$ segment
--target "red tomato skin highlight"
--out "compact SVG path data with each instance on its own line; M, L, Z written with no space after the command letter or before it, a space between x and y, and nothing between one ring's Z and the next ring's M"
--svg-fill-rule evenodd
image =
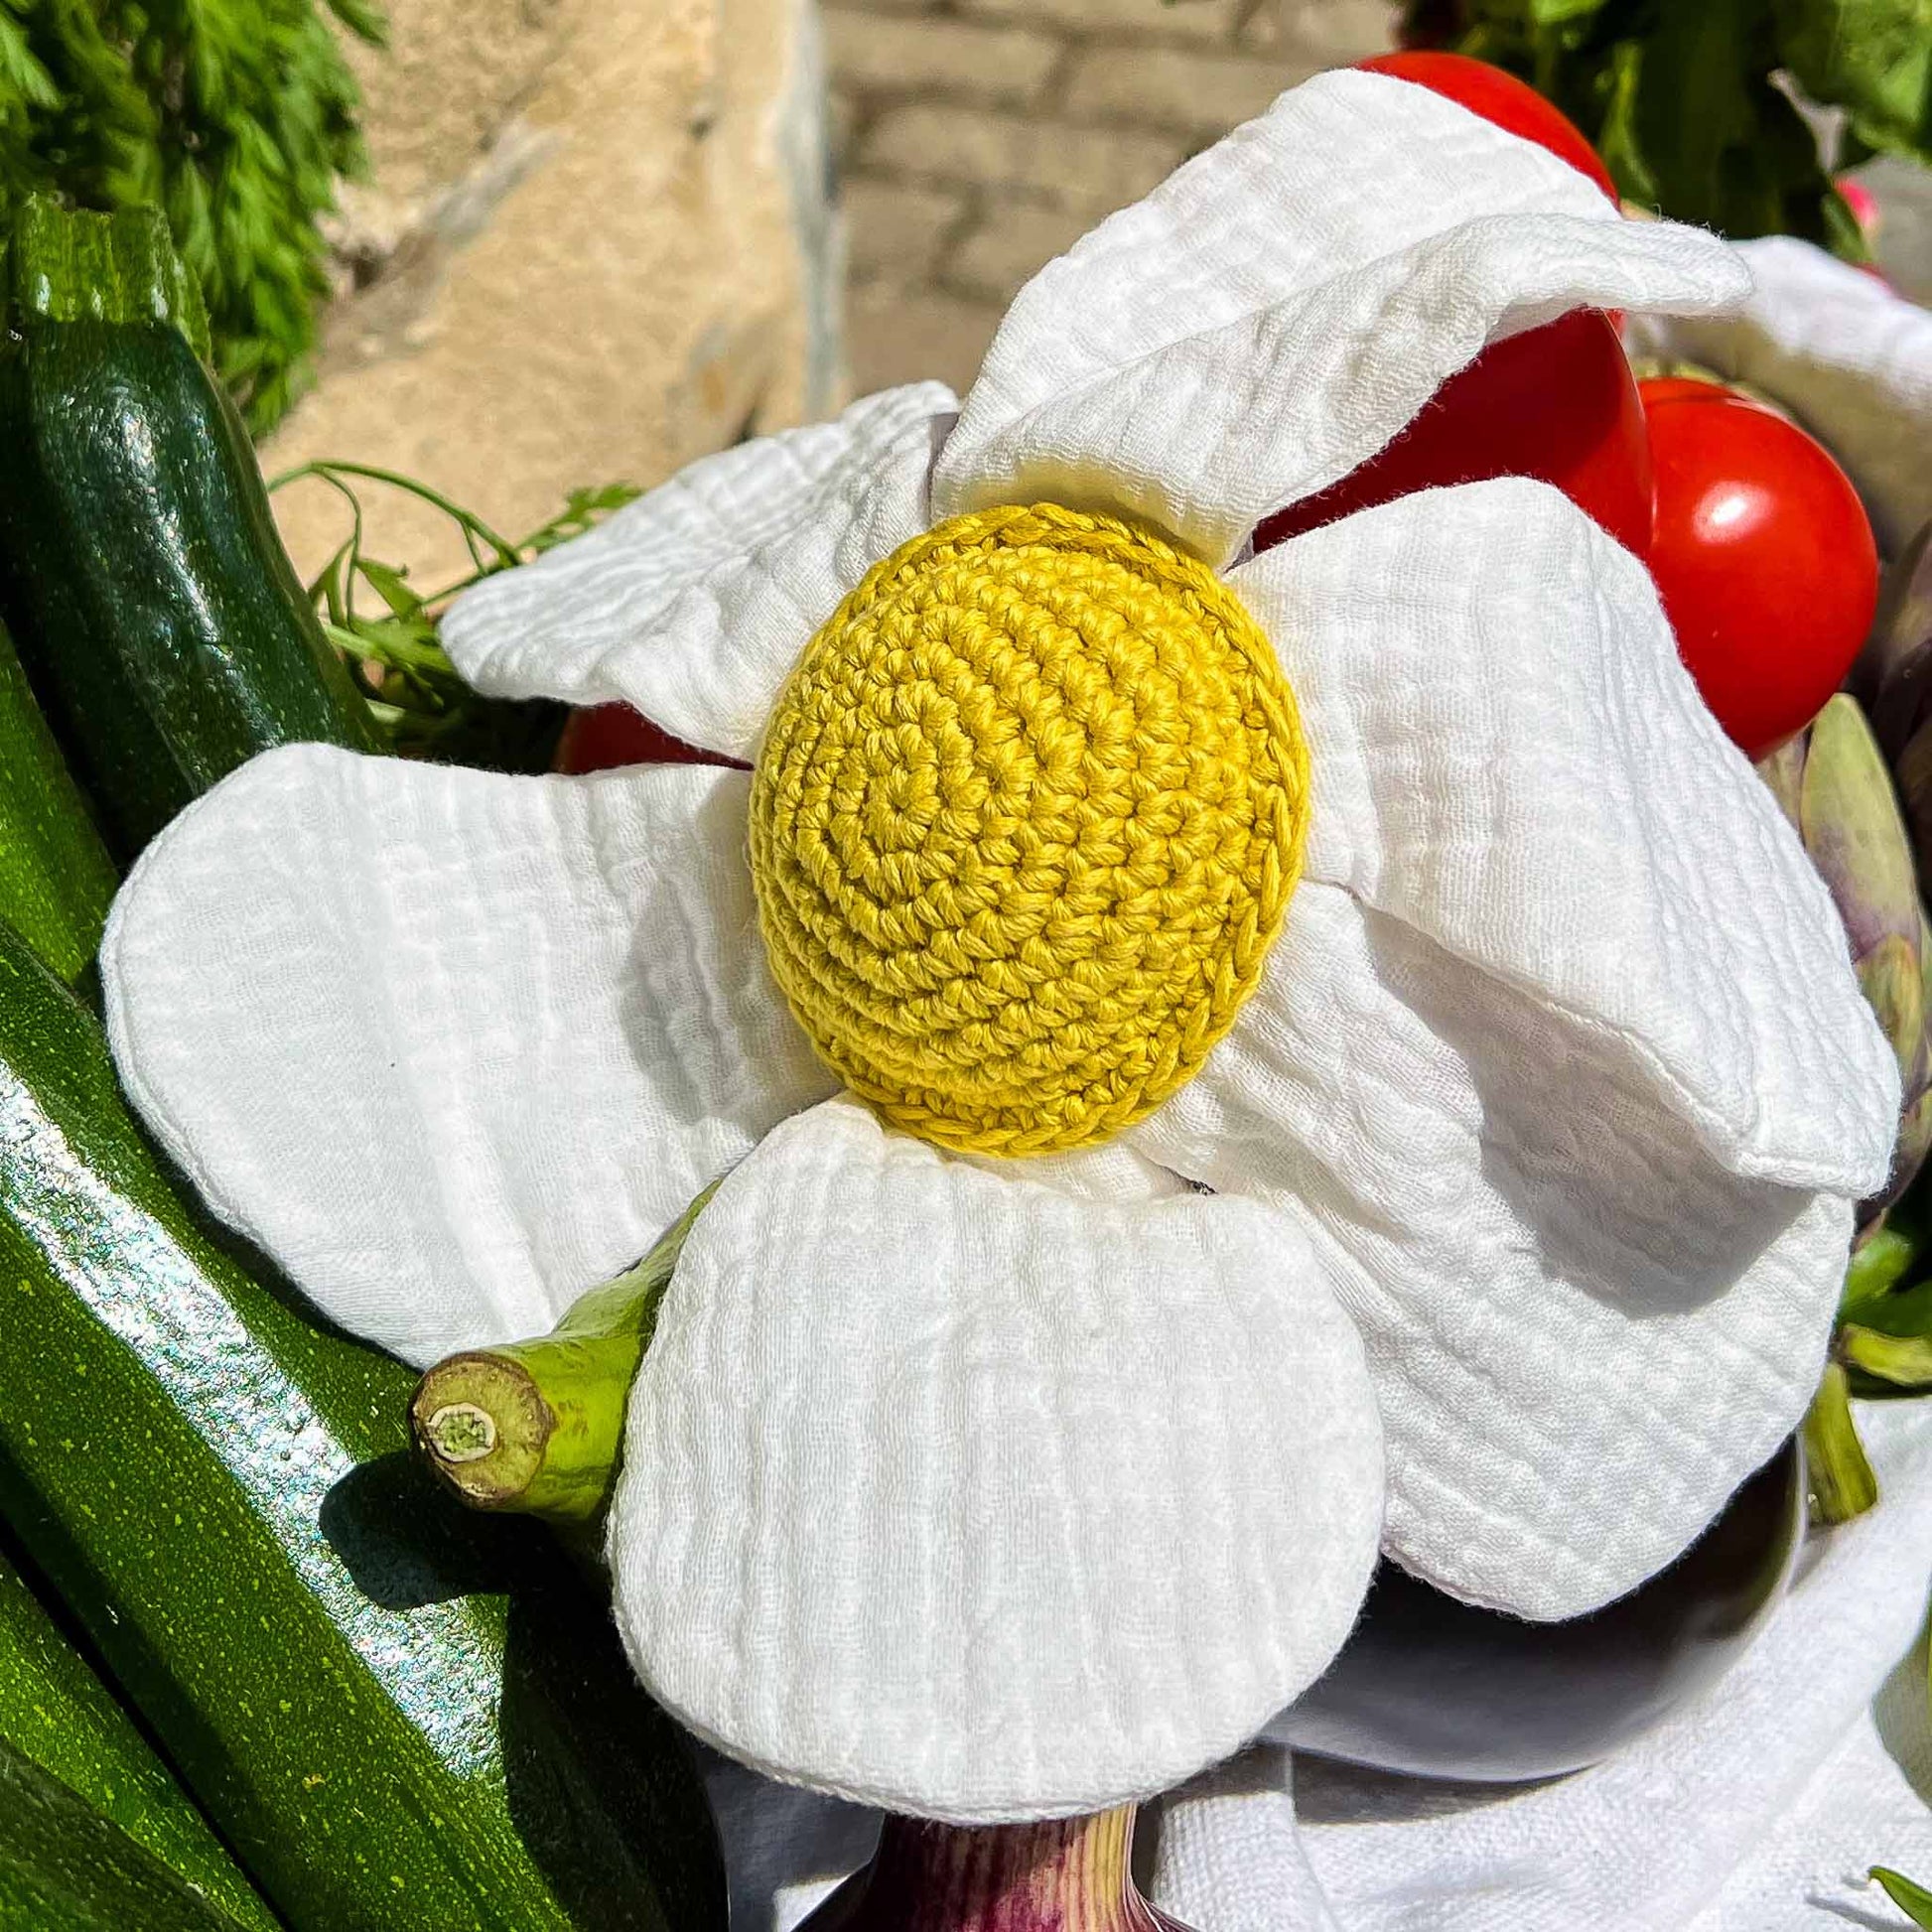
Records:
M1496 126L1547 149L1592 181L1614 205L1622 206L1616 187L1603 162L1576 124L1526 82L1485 62L1451 52L1412 49L1359 62L1360 69L1405 79L1456 101Z
M1651 464L1641 398L1615 330L1600 312L1580 309L1540 329L1493 344L1447 383L1393 442L1336 483L1266 518L1255 533L1258 551L1350 514L1422 489L1513 475L1551 483L1625 547L1641 558L1649 546L1652 490Z
M1639 391L1647 422L1652 411L1663 402L1715 402L1763 408L1764 404L1720 382L1700 376L1645 377L1639 384Z
M1808 724L1843 682L1870 627L1879 587L1875 541L1858 493L1834 460L1814 439L1779 415L1718 385L1663 381L1641 384L1650 430L1656 492L1651 567L1683 659L1720 724L1748 758L1761 759Z
M643 763L700 763L746 768L740 761L679 740L625 704L616 702L574 709L566 721L551 767L558 772L577 774Z

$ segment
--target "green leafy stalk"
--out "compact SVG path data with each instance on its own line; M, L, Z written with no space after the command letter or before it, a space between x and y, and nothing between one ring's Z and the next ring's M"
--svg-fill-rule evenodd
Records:
M1811 1490L1813 1520L1825 1526L1849 1521L1870 1509L1877 1500L1877 1484L1859 1438L1850 1407L1848 1375L1842 1363L1830 1361L1802 1428Z
M1846 1273L1841 1312L1847 1318L1857 1318L1855 1311L1866 1304L1880 1301L1892 1294L1921 1257L1922 1243L1916 1235L1893 1225L1881 1226L1854 1251Z
M618 1470L628 1392L655 1326L657 1311L688 1234L714 1192L716 1184L704 1190L639 1264L582 1297L548 1335L495 1349L461 1353L430 1368L410 1405L413 1434L430 1467L473 1507L536 1514L562 1526L583 1526L602 1513Z
M1882 1866L1873 1866L1868 1873L1917 1927L1932 1928L1932 1892L1896 1871Z
M1932 1336L1894 1336L1851 1322L1840 1329L1837 1348L1845 1363L1901 1389L1918 1390L1932 1388Z

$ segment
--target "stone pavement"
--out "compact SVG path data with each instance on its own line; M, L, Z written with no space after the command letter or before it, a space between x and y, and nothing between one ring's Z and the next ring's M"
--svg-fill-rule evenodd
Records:
M1324 68L1346 64L1390 46L1396 8L1386 0L827 0L824 16L849 248L847 344L854 394L922 376L940 376L964 393L1012 293L1104 214L1142 196L1184 158L1264 109L1280 91Z

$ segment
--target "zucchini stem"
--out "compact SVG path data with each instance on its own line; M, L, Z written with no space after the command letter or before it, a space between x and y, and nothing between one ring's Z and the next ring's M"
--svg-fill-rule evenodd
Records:
M130 207L107 213L66 209L46 196L32 196L19 207L12 226L7 285L0 306L12 312L8 319L68 323L86 320L118 325L159 324L177 329L205 364L210 357L208 323L199 283L177 253L163 213L152 207Z
M455 1402L436 1409L423 1425L422 1436L442 1462L457 1464L480 1459L489 1454L496 1447L497 1437L494 1422L487 1412L471 1403Z
M465 1351L434 1365L421 1380L411 1404L411 1428L424 1458L444 1482L472 1507L536 1514L559 1525L583 1526L601 1515L617 1477L630 1387L654 1329L657 1311L689 1231L716 1188L706 1188L640 1263L579 1299L549 1335L486 1350Z

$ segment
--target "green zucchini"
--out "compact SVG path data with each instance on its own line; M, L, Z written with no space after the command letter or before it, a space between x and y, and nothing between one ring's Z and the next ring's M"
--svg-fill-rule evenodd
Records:
M235 1922L256 1932L274 1932L275 1921L203 1818L83 1657L69 1640L26 1578L6 1558L6 1538L0 1538L0 1741L66 1785Z
M152 209L94 216L31 200L16 217L11 239L0 381L0 608L44 710L120 857L128 859L186 804L254 754L288 742L317 739L363 750L380 749L367 708L323 632L279 540L249 441L233 406L199 358L200 302Z
M0 627L0 916L15 926L62 978L72 982L92 961L116 884L114 868L30 691L6 631Z
M714 1831L681 1732L633 1681L604 1602L539 1525L475 1516L444 1494L410 1452L406 1416L413 1378L400 1363L313 1325L215 1244L172 1189L120 1100L100 1029L18 939L0 927L0 1504L201 1804L277 1910L296 1932L462 1931L708 1932L725 1924L725 1884Z
M238 1925L118 1827L26 1755L0 1739L0 1928L7 1932L235 1932Z

